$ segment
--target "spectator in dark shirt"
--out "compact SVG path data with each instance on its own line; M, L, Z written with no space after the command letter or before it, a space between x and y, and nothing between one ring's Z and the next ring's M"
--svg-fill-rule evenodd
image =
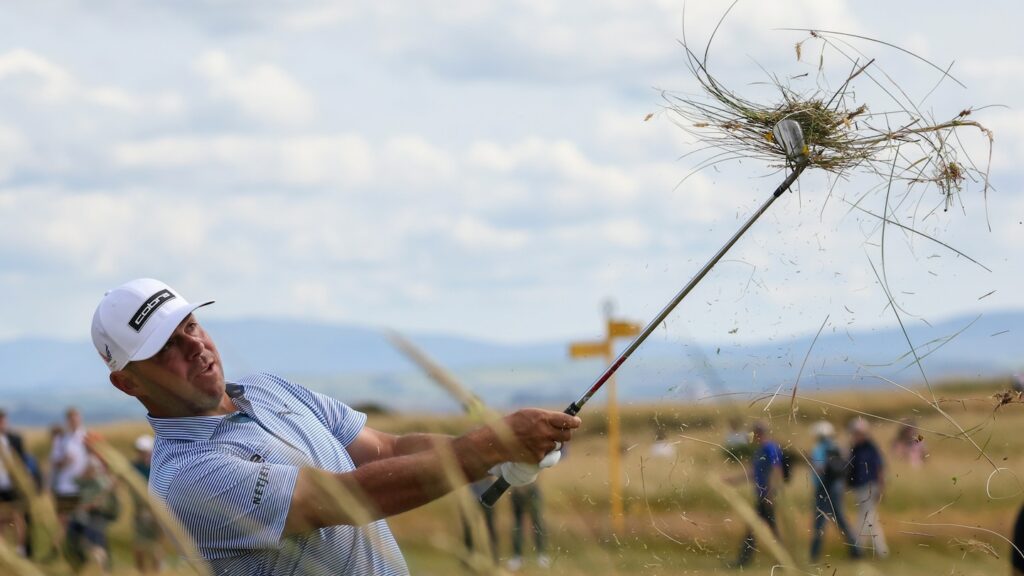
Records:
M1014 527L1013 532L1010 552L1012 571L1013 576L1024 576L1024 507L1022 507L1018 513Z
M845 452L841 450L834 438L836 431L830 422L823 420L813 425L813 431L816 441L811 453L810 461L812 466L811 482L815 489L813 505L814 520L810 556L811 563L817 562L820 556L824 533L829 520L834 523L847 543L849 555L853 558L859 557L859 550L856 545L854 533L850 529L845 518L843 499L848 461Z
M884 462L880 452L870 435L870 426L865 418L859 417L850 423L851 447L850 466L847 481L854 495L857 511L856 521L858 526L856 534L858 547L871 550L875 557L887 557L888 550L882 526L878 514L878 507L884 491Z
M752 466L755 494L755 506L758 516L777 534L774 504L776 495L783 482L783 454L780 445L771 439L767 423L758 420L752 427L754 448ZM735 566L739 567L749 564L756 550L754 530L750 529L744 540Z

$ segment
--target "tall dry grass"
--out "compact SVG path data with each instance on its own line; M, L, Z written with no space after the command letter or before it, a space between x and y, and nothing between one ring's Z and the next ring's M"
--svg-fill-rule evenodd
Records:
M760 553L750 573L769 574L773 565L793 563L786 573L844 575L875 573L913 575L1004 573L1008 545L995 534L1007 534L1023 494L1019 477L1024 477L1024 435L1017 433L1024 423L1024 409L1016 400L1006 404L994 395L1004 382L980 384L957 383L935 388L946 409L1005 470L995 475L970 444L957 437L957 430L912 394L889 389L801 395L795 420L790 418L788 402L778 402L778 411L764 412L765 402L631 405L623 409L623 451L626 533L614 534L610 528L604 414L598 409L584 415L584 427L568 448L564 463L541 474L553 574L725 574L724 562L735 558L747 523L740 502L751 502L751 488L741 479L733 487L738 497L723 498L721 484L708 482L708 478L744 477L743 467L720 449L730 418L771 420L775 437L791 451L810 451L809 424L824 417L841 426L855 414L871 414L874 436L885 453L902 417L915 417L930 455L921 469L890 459L889 484L880 509L894 555L886 561L856 564L846 562L842 543L832 527L826 536L828 567L807 565L811 515L811 484L806 467L798 467L784 490L784 513L789 516L779 543L785 553ZM414 574L451 574L464 572L466 563L475 574L498 573L485 551L470 553L463 547L460 517L467 514L478 535L477 542L486 541L475 503L464 490L393 519L389 522ZM107 441L99 451L122 479L121 491L127 503L129 492L142 490L125 467L133 438L149 430L144 422L95 427ZM471 418L398 414L372 417L371 427L399 432L423 427L456 434L475 425ZM129 552L131 538L130 505L111 529L115 574L133 574ZM5 574L70 574L66 564L20 561L0 549ZM504 500L498 504L499 553L506 560L510 554L511 506ZM677 452L672 459L650 456L656 424L666 431ZM166 573L196 574L195 565L178 559ZM46 450L43 434L28 434L30 449L38 454ZM528 562L524 574L544 573Z

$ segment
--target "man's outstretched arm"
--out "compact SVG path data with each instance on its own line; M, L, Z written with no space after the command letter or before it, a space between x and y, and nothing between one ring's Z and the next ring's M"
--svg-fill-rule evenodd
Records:
M482 427L455 438L422 434L405 445L400 441L381 447L381 453L390 450L391 457L374 458L360 457L366 462L352 472L340 474L305 467L299 472L285 525L284 536L297 534L321 527L342 524L357 524L390 516L418 507L446 494L464 482L480 479L495 465L507 461L538 462L560 442L570 441L572 431L580 426L580 419L560 412L528 409L506 416L499 425ZM403 454L398 450L412 450Z
M441 434L421 433L413 433L401 435L395 435L379 431L365 426L357 436L346 448L357 467L383 459L414 454L422 451L434 449L437 444L454 440L453 436Z

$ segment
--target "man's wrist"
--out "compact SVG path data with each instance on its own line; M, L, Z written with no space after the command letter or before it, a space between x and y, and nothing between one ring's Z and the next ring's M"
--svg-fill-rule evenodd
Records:
M490 469L506 460L499 448L497 435L490 428L485 426L473 430L452 440L452 447L468 479L474 481L487 475Z

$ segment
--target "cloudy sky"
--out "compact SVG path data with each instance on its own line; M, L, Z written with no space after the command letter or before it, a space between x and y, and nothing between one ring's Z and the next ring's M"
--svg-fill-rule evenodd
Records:
M34 336L86 339L93 306L106 289L136 276L162 277L191 299L216 298L216 317L286 317L456 333L505 341L550 340L595 333L602 299L613 297L623 315L645 320L655 314L781 179L776 169L755 161L731 162L688 178L700 157L683 156L699 147L665 112L661 89L693 95L698 87L684 64L682 2L665 0L339 2L246 0L159 2L37 0L0 6L0 340ZM940 202L936 190L923 191L916 226L988 265L989 273L938 245L889 230L885 266L893 293L908 317L935 320L961 313L1024 308L1020 249L1024 235L1024 109L1024 44L1017 29L1023 10L1018 2L852 2L808 0L769 3L745 0L727 17L709 53L716 75L737 92L765 98L766 70L804 90L828 85L817 72L817 52L797 60L792 46L807 35L779 28L814 28L862 34L898 44L946 68L967 87L943 81L920 107L937 118L949 118L966 107L999 104L971 116L995 131L988 201L970 184L949 213L929 211ZM882 261L878 221L841 203L876 188L878 181L857 177L835 183L823 174L807 173L795 194L785 196L675 314L669 328L708 338L765 339L814 332L828 314L833 326L868 328L894 322L870 263ZM893 49L857 43L919 103L940 80L937 71ZM686 37L701 47L728 3L690 1L686 7ZM885 189L869 194L865 205L880 213ZM968 141L967 146L984 161L984 145ZM893 107L885 98L868 104L876 111Z

